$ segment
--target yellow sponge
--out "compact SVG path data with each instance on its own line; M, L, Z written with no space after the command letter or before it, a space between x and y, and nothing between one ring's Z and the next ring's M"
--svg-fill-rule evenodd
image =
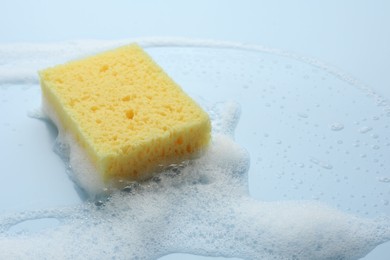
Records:
M208 145L210 138L211 125L207 113L180 88L138 45L132 44L80 60L71 62L41 71L40 76L43 99L47 102L60 122L65 131L70 132L78 143L85 151L104 183L113 179L143 180L147 178L162 165L180 162L196 155Z

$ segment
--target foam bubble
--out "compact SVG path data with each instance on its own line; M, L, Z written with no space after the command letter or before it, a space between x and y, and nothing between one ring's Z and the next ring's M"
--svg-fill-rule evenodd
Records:
M0 217L0 257L6 259L24 258L29 259L154 259L175 252L254 259L357 259L365 255L378 244L390 239L390 219L364 219L343 213L316 202L264 202L253 199L249 196L247 184L247 173L249 165L249 156L245 150L233 141L232 134L238 115L238 106L233 103L216 105L210 112L213 116L213 124L220 127L214 129L212 143L205 155L182 166L176 166L166 170L159 177L135 186L131 190L117 191L99 203L89 202L73 207L23 213ZM14 227L27 220L40 220L45 218L58 219L54 227L47 227L37 231L13 232Z

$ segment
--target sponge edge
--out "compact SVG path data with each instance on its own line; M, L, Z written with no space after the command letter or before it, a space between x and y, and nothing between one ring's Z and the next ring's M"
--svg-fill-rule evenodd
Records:
M197 157L208 145L210 141L211 124L208 114L176 84L139 46L132 44L80 60L74 61L41 71L40 76L44 111L57 126L65 142L73 145L73 151L78 150L84 157L90 173L88 179L95 175L98 183L103 186L116 180L142 180L150 177L166 165ZM80 171L78 181L84 176Z

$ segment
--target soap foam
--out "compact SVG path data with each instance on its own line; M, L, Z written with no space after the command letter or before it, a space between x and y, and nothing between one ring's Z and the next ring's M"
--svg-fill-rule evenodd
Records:
M213 122L213 142L208 152L203 157L185 164L171 167L149 182L131 185L122 191L117 191L105 200L89 201L74 207L32 211L0 216L0 258L15 259L154 259L173 252L180 252L214 256L239 257L247 259L357 259L365 255L377 245L390 239L390 218L364 219L341 212L317 202L292 201L280 202L265 202L255 200L248 195L247 171L249 166L249 158L246 152L233 141L233 133L239 117L239 105L232 103L220 104L208 109ZM318 67L351 84L373 97L382 105L383 99L354 79L316 60L279 50L258 46L221 42L167 39L105 42L80 42L45 45L36 44L0 46L0 84L26 84L38 82L36 70L40 68L136 41L144 47L185 46L239 49L269 53L296 59ZM29 221L49 219L58 219L59 224L37 232L14 232L14 227ZM61 134L57 148L66 161L72 139ZM83 181L83 186L99 187L88 180ZM80 168L89 166L81 159ZM71 153L79 154L76 147Z
M339 211L317 202L263 202L252 199L249 195L247 184L247 174L249 166L249 157L246 151L234 142L232 134L238 119L239 107L236 103L216 104L208 110L212 118L213 130L212 144L204 156L181 165L167 169L157 177L122 191L116 191L99 203L87 201L79 206L34 212L24 212L0 218L0 258L7 259L154 259L175 252L215 256L236 257L247 259L357 259L364 256L380 243L390 240L390 218L363 219ZM12 233L10 229L22 221L55 217L60 223L56 226L36 232ZM76 155L70 152L71 157Z
M83 190L85 192L91 196L104 194L109 192L103 181L100 174L98 174L96 169L92 162L84 150L80 146L71 133L65 131L60 121L49 103L44 98L42 101L42 109L43 117L53 122L58 130L58 135L56 141L55 150L67 165L69 175Z

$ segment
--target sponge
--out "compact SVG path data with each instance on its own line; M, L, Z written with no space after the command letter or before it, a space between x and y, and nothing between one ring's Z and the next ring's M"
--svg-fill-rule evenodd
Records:
M87 155L100 178L106 183L114 179L121 180L143 180L150 177L159 170L162 166L180 162L198 156L207 146L210 140L211 125L208 114L192 99L135 43L86 58L43 70L39 72L43 99L48 105L59 122L64 131L69 132Z

